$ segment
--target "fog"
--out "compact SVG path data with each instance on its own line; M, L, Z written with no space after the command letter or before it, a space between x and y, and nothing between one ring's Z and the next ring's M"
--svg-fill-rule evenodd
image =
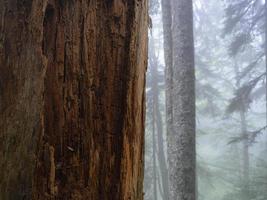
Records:
M196 153L197 195L199 200L267 200L267 158L266 107L266 89L265 34L266 34L264 1L256 0L226 0L222 1L210 0L193 0L195 68L196 108ZM166 98L165 69L161 2L157 0L150 0L149 11L151 22L149 33L149 57L148 61L146 94L147 102L145 148L145 163L144 196L146 200L159 200L167 199L168 183L168 176L163 165L168 167L166 115Z

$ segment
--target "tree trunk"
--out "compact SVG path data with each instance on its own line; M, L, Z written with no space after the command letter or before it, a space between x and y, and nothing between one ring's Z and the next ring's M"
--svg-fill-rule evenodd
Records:
M173 81L172 99L173 129L168 135L168 154L169 166L170 188L170 200L195 200L196 196L195 167L196 169L195 142L195 87L194 64L194 52L193 29L193 17L192 0L178 0L173 2L173 8L176 12L173 13L172 35L173 37Z
M171 129L172 123L172 117L173 119L172 112L172 101L171 97L172 93L172 84L173 86L172 79L172 74L173 76L172 66L173 60L172 55L173 57L172 50L172 32L171 28L172 24L172 18L171 1L169 0L161 0L162 13L163 33L164 41L163 39L164 46L164 50L165 70L165 90L166 98L166 120L167 134L171 133L172 127Z
M266 108L266 127L267 125L267 0L265 0L264 7L265 7L264 12L265 10L265 46L264 44L265 48L265 74L266 72L265 77L266 75L265 79L266 83L265 81L265 88L266 86L265 90L266 94L265 93L266 97L265 96L266 100L265 98L266 104L265 103ZM267 127L266 129L266 136L267 134ZM266 145L266 150L267 148L267 143Z
M154 200L155 200L159 199L156 197L158 196L157 193L157 174L156 157L156 144L155 125L156 124L155 119L155 115L153 110L152 128L153 140L153 192Z
M241 168L242 174L242 180L243 184L242 187L241 194L244 200L249 200L250 198L250 190L249 183L250 185L249 174L249 149L248 133L247 129L246 110L244 100L242 102L242 108L239 112L240 120L240 129L241 133L240 137L243 138L242 143L243 148L242 149L242 155L243 153L242 162L242 170ZM237 63L236 58L234 67L236 79L236 87L239 88L240 88L240 81L238 77L240 76L240 70Z
M40 0L8 1L0 0L0 158L0 199L4 200L27 199L67 199L71 200L88 199L96 200L123 199L142 200L143 196L142 186L143 178L144 124L144 92L147 49L147 0L134 0L126 1L120 0L106 1Z
M172 108L173 106L172 99L173 81L172 83L173 77L172 79L173 74L172 65L173 61L172 42L172 29L171 31L172 23L172 17L171 0L161 0L162 13L163 33L163 38L164 50L165 72L165 95L166 121L167 139L169 134L172 134L173 117ZM170 193L169 180L166 180L166 181L163 187L168 187L165 189L168 189L167 193L168 195L165 200L169 200ZM165 175L169 176L167 171Z
M169 192L168 183L168 172L165 154L164 149L163 128L163 124L162 117L160 111L159 99L158 78L158 61L155 52L154 40L153 35L151 35L150 40L150 59L151 65L150 63L151 68L152 84L153 104L153 114L156 122L157 132L158 152L158 158L159 164L162 183L163 193L163 199L166 200L168 199L168 190Z
M249 183L250 185L249 176L249 146L247 129L247 125L245 113L244 111L240 111L241 127L241 132L243 139L244 137L243 144L243 159L242 168L243 178L242 176L243 182L242 195L244 195L244 200L249 200L250 198L250 190Z

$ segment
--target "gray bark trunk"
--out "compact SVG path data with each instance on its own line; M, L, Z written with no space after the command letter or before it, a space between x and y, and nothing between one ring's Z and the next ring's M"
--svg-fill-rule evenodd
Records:
M194 64L194 52L193 29L193 17L192 0L174 0L172 6L175 11L173 14L172 34L173 38L173 79L172 81L173 85L172 96L173 126L173 130L168 133L168 151L170 186L170 200L196 200L196 191L195 170L196 166L195 145L195 87Z
M266 89L265 87L266 92L265 90L266 94L265 93L266 97L266 106L265 104L266 108L266 126L267 124L267 0L265 0L265 6L264 4L265 8L265 67L266 75L265 82L266 80L265 85ZM267 127L266 129L266 134L267 132ZM266 150L267 148L267 143L266 145Z
M165 95L166 101L165 99L166 107L166 123L167 135L172 133L172 123L173 119L172 108L172 97L171 99L172 93L172 85L173 87L172 78L172 73L173 75L172 68L172 60L173 62L172 55L172 32L171 28L172 24L172 16L171 1L169 0L161 0L162 13L163 33L164 41L163 39L164 46L164 50L165 70ZM166 200L170 199L169 198L170 190L169 184L169 180L167 180L168 197L166 197ZM169 177L168 173L167 171L167 174Z
M154 200L157 200L158 199L157 194L157 174L156 157L156 136L155 131L156 133L155 126L156 125L154 112L153 110L152 130L153 144L153 190Z
M171 98L172 92L172 63L173 59L172 58L172 29L171 31L172 21L171 0L161 0L162 12L163 33L164 40L163 41L164 45L164 49L165 69L165 84L166 98L166 120L167 134L171 133L172 127L172 102Z

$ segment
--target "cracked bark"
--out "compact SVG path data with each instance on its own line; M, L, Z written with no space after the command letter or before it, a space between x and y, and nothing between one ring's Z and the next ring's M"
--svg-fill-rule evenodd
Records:
M143 179L144 121L144 91L147 49L147 0L132 0L126 2L122 0L106 1L39 0L9 1L0 0L0 158L0 199L6 200L25 199L68 199L72 200L87 199L127 199L139 200L143 199L142 183Z

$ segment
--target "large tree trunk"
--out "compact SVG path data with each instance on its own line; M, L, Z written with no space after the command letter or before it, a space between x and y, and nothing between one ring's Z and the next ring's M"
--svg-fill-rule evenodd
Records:
M147 0L132 0L128 1L118 0L109 1L40 0L8 1L0 0L0 159L0 199L4 200L27 199L90 199L95 200L126 199L139 200L143 199L142 183L143 179L144 119L144 91L147 49Z
M196 169L195 152L195 87L194 64L194 52L193 29L193 17L192 0L174 0L172 5L174 10L173 17L172 31L173 41L173 76L172 97L173 127L172 131L168 133L168 154L169 166L170 188L170 200L195 200L196 196L195 167Z

